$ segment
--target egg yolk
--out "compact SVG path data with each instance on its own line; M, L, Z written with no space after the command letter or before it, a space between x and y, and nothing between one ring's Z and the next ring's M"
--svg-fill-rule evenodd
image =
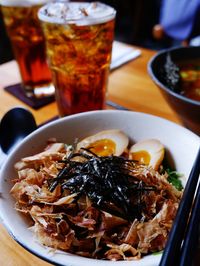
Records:
M116 149L116 145L115 142L109 139L100 139L102 140L98 140L90 144L88 148L97 155L102 156L107 156L115 154Z
M142 164L149 165L151 158L150 154L146 151L139 151L137 152L131 153L131 156L132 160L138 161L141 165Z

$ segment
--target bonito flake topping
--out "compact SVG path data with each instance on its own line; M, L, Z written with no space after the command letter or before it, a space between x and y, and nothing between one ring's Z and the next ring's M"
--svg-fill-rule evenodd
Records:
M149 165L130 159L128 147L120 156L109 154L101 157L95 151L91 143L89 148L85 147L77 149L63 143L52 142L40 153L22 159L14 165L19 176L13 180L14 184L10 192L16 201L16 210L31 218L32 224L31 228L40 243L46 246L91 258L113 260L137 260L146 254L162 250L165 246L183 191L178 191L168 180L168 175L163 169L161 165L157 171Z

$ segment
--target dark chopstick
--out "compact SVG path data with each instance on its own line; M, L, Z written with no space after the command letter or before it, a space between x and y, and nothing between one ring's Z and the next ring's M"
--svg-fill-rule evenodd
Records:
M180 266L186 266L191 265L192 259L193 258L194 258L195 251L197 251L198 247L199 234L200 216L200 185L199 183L197 193L195 199L192 210L189 223L187 229L186 234L181 251L180 262Z
M184 238L184 235L188 220L188 219L192 205L195 192L199 176L200 170L200 147L193 166L191 171L185 188L183 194L177 213L176 217L170 232L167 243L162 256L161 259L159 266L167 266L178 265L181 252L181 245Z
M129 111L131 110L127 108L112 101L108 100L107 102L106 100L106 104L109 106L114 108L118 110L124 110Z

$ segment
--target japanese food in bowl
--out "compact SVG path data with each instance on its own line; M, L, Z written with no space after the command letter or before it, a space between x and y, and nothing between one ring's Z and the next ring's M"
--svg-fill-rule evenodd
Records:
M197 101L200 101L200 59L199 59L188 62L182 62L179 66L180 70L181 90L181 94L187 97Z
M148 139L132 144L125 133L116 129L99 132L80 141L75 139L73 143L61 143L54 139L49 139L44 150L39 153L23 158L15 164L16 174L11 192L16 201L15 209L31 219L32 223L31 229L41 244L50 247L86 257L109 260L124 260L139 259L144 255L162 250L165 246L182 194L182 186L177 173L166 166L165 157L165 147L158 139Z
M175 62L172 59L170 54L167 54L166 61L164 65L164 69L161 69L162 75L161 75L163 83L169 86L169 88L178 93L188 98L196 101L200 101L200 60L199 58L191 60L179 60Z

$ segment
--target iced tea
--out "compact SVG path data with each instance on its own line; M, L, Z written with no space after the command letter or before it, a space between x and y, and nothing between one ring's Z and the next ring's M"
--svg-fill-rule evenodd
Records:
M39 18L41 19L46 40L47 50L47 54L52 72L59 112L61 116L87 111L100 109L104 109L110 62L113 38L115 14L115 10L109 6L99 3L55 3L55 2L42 8L39 13Z
M19 66L20 71L23 83L27 96L32 96L35 94L41 96L43 95L42 91L40 95L40 88L45 94L45 90L50 89L50 93L52 91L51 80L51 74L47 64L46 56L44 35L41 27L40 22L37 16L38 10L44 2L44 0L38 1L35 6L34 1L27 1L5 0L1 1L2 7L1 7L7 31L12 44L14 54ZM41 2L41 4L37 3Z

